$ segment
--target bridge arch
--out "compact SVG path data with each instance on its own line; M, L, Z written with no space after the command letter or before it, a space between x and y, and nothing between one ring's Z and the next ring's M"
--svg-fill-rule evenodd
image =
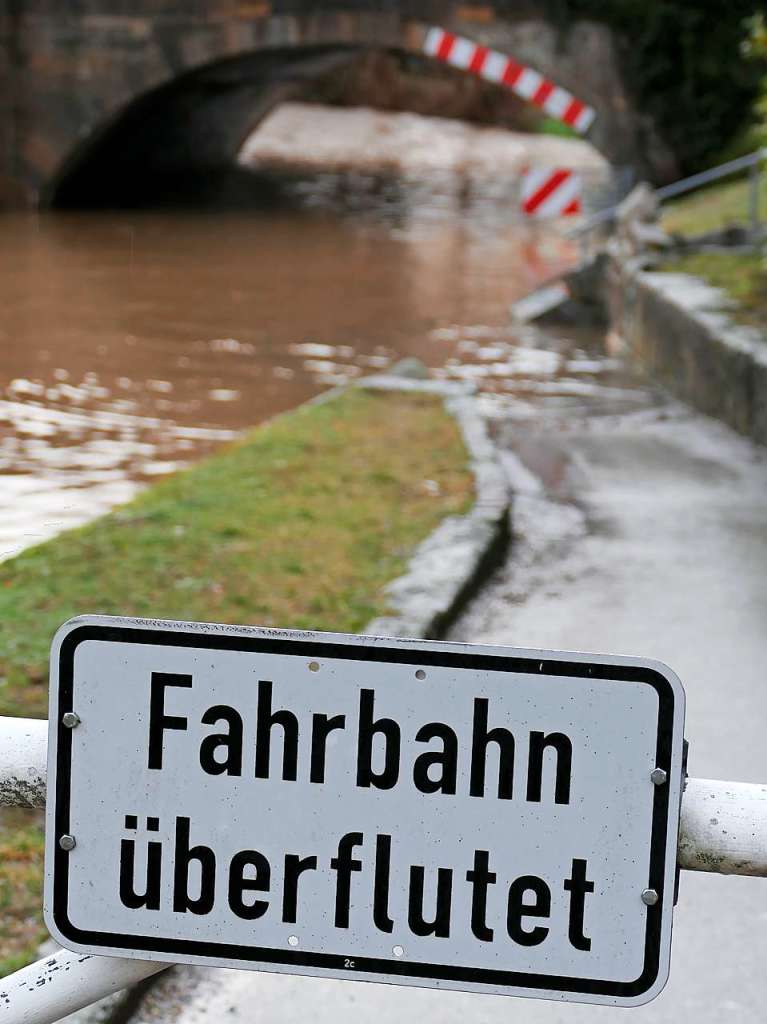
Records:
M141 171L142 159L161 176L175 162L177 168L189 139L194 138L200 152L187 154L193 170L235 154L237 141L281 98L299 98L310 81L349 62L362 49L420 52L424 24L436 23L529 63L581 97L598 111L590 139L614 163L638 162L648 152L642 119L624 116L632 109L609 29L594 22L576 22L563 31L544 20L513 18L505 7L444 5L425 0L402 0L373 5L369 0L344 0L344 9L326 10L312 0L292 0L288 9L257 0L244 4L228 0L198 1L164 13L154 5L136 4L136 16L80 13L60 20L52 14L45 25L49 62L44 75L30 71L20 75L15 95L12 167L0 169L0 202L10 180L28 204L79 205L89 194L94 203L121 161L126 182L132 170ZM22 13L13 50L25 67L40 66L39 19L26 22ZM152 141L152 128L167 134L165 165ZM172 131L173 116L184 130ZM226 117L214 116L226 104Z
M221 178L228 178L227 190L236 194L236 157L245 139L278 103L311 94L312 82L349 64L361 48L345 45L276 47L218 60L201 68L181 74L169 82L139 95L76 146L42 191L41 204L58 208L113 207L131 208L171 201L197 200L222 186Z

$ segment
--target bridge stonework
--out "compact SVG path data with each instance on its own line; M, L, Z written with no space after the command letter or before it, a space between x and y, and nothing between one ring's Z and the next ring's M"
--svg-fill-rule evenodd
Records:
M145 97L171 95L173 83L191 83L183 103L178 91L164 100L175 121L175 155L194 140L197 160L233 158L243 137L278 100L295 95L298 85L347 61L362 49L418 49L422 24L438 24L516 57L567 88L598 110L590 137L612 162L662 166L672 159L646 118L637 112L621 75L613 38L605 25L577 21L562 32L544 19L514 14L513 5L451 4L414 0L376 2L333 0L321 5L311 0L137 0L132 4L86 0L5 0L0 5L0 205L26 207L48 203L65 177L122 118L135 121L132 147L135 160L140 118L153 119ZM205 115L195 108L195 88L203 84ZM228 106L213 102L226 93ZM185 121L190 129L181 146Z

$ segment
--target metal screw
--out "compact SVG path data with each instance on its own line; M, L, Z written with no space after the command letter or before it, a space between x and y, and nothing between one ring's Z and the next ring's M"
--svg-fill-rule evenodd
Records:
M664 785L667 781L668 776L666 771L660 768L656 768L651 771L650 777L654 785L659 786Z
M60 837L59 842L60 848L66 851L70 851L74 849L76 845L75 837L71 835L65 834Z
M81 723L80 717L74 712L70 711L65 713L62 717L62 724L67 728L74 728Z
M641 896L642 901L648 906L653 906L657 904L659 900L659 895L657 891L653 889L647 888L642 891Z

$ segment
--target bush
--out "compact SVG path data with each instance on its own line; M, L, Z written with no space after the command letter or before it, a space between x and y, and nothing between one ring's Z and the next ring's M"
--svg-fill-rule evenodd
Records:
M640 107L653 118L661 134L676 153L684 173L718 162L719 154L732 139L745 132L752 119L752 105L758 93L766 62L758 47L749 46L758 4L753 0L623 0L556 0L551 5L553 15L567 22L584 18L605 22L617 32L630 88L639 99Z

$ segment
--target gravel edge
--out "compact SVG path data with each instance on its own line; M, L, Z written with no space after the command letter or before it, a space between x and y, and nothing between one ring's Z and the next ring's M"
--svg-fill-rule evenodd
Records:
M371 635L434 639L443 636L468 601L503 558L510 540L511 490L496 447L488 432L486 423L479 410L474 388L463 384L428 380L414 380L383 373L361 379L354 385L367 389L412 391L439 395L443 400L446 411L456 419L468 451L476 488L475 504L467 515L447 517L416 549L405 574L388 585L386 591L391 611L388 615L374 619L364 631Z

